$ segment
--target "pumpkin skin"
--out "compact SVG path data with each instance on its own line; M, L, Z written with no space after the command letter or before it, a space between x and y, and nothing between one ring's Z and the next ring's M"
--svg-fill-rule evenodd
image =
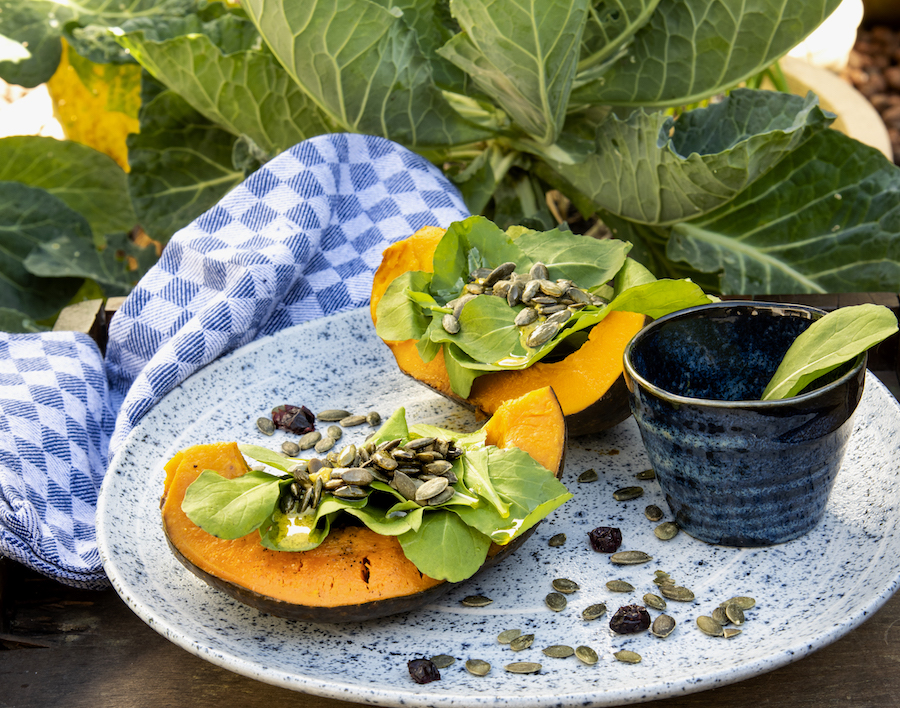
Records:
M193 524L182 511L181 504L188 485L205 469L213 469L229 479L244 474L249 470L235 442L224 442L191 447L176 454L165 466L166 478L161 504L163 529L171 550L182 564L203 580L241 602L268 614L290 619L320 622L344 622L369 620L419 608L441 596L457 584L426 577L405 556L396 537L382 536L360 525L333 529L318 548L304 552L279 552L262 547L257 531L235 540L218 539ZM553 391L544 387L506 405L485 426L487 443L501 448L517 446L559 477L563 470L567 438L565 420ZM505 546L493 544L479 573L512 554L533 533L536 525Z
M431 362L424 362L418 353L415 340L385 341L403 372L421 383L485 416L492 416L504 401L516 398L531 390L545 386L553 387L566 418L568 433L574 436L590 434L613 427L631 415L624 375L624 350L629 341L644 326L645 318L642 314L614 311L592 328L588 340L577 350L560 361L550 363L538 362L527 369L492 372L476 378L469 395L465 400L452 391L443 358L443 349ZM424 227L407 239L394 243L384 251L382 262L374 275L370 307L372 321L377 324L377 306L390 284L406 271L433 272L433 254L444 233L444 228Z

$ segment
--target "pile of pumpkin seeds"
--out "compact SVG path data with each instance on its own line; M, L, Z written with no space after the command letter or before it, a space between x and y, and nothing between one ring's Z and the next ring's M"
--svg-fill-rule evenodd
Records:
M600 307L607 305L606 300L579 287L567 279L550 280L547 267L541 262L534 263L527 274L516 273L516 263L506 262L494 268L479 268L473 271L460 296L446 304L453 311L444 315L441 322L443 328L452 335L460 331L459 319L464 305L479 295L486 294L504 298L510 307L525 305L514 320L518 327L531 329L525 342L528 347L536 348L543 345L555 336L575 312L589 305Z
M743 632L739 627L745 623L745 612L755 607L755 599L747 596L735 596L723 602L709 615L699 616L696 620L698 628L707 635L717 637L732 638Z
M281 512L303 514L316 509L324 493L329 493L338 498L356 500L365 498L371 491L370 485L376 481L389 485L405 498L422 506L437 506L450 500L455 492L452 486L458 481L453 469L453 462L465 453L452 439L424 437L414 439L401 446L399 438L376 445L371 440L361 445L349 444L339 452L330 451L325 458L299 459L289 469L295 481L286 488L280 500Z

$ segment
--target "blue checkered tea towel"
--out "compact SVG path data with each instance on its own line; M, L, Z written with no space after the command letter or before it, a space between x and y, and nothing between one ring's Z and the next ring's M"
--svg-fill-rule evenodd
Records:
M97 492L108 461L149 408L195 371L237 347L290 326L367 304L373 275L385 247L426 225L444 226L469 214L458 192L436 167L417 155L389 141L376 137L338 134L309 139L274 158L212 208L172 238L156 266L139 282L111 323L105 363L89 338L73 334L5 335L0 352L0 552L65 583L83 587L104 587L107 582L97 554L94 525Z

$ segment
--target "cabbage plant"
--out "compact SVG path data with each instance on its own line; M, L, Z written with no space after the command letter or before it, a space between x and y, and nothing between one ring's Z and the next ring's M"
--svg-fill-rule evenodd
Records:
M129 138L128 194L138 222L162 242L274 155L309 136L344 131L381 135L409 147L441 166L460 188L472 213L484 213L504 227L515 222L547 229L554 226L544 198L548 189L559 189L584 216L598 216L658 276L691 276L710 290L728 293L892 291L900 280L900 171L878 152L829 128L833 117L819 108L816 97L740 88L814 30L837 7L839 0L474 0L241 0L240 7L183 0L127 0L114 6L107 1L0 0L0 30L11 58L0 62L0 75L18 84L43 80L54 70L61 35L76 52L98 62L138 62L145 70L140 133ZM27 258L46 263L53 256L39 243Z

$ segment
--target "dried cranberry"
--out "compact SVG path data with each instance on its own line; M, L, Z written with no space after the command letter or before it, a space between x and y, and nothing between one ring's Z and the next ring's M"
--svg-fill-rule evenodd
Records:
M439 671L433 662L427 659L417 659L408 661L408 668L410 675L415 682L419 684L424 684L441 679Z
M296 406L288 404L283 404L272 409L272 421L276 428L297 434L303 434L311 432L315 429L315 416L306 406Z
M650 617L648 612L643 606L633 605L628 605L619 608L611 618L609 624L610 629L619 634L631 634L640 632L649 628L650 624Z
M591 546L596 552L609 553L613 553L617 551L622 542L622 535L620 529L611 527L598 527L589 532L589 539Z

